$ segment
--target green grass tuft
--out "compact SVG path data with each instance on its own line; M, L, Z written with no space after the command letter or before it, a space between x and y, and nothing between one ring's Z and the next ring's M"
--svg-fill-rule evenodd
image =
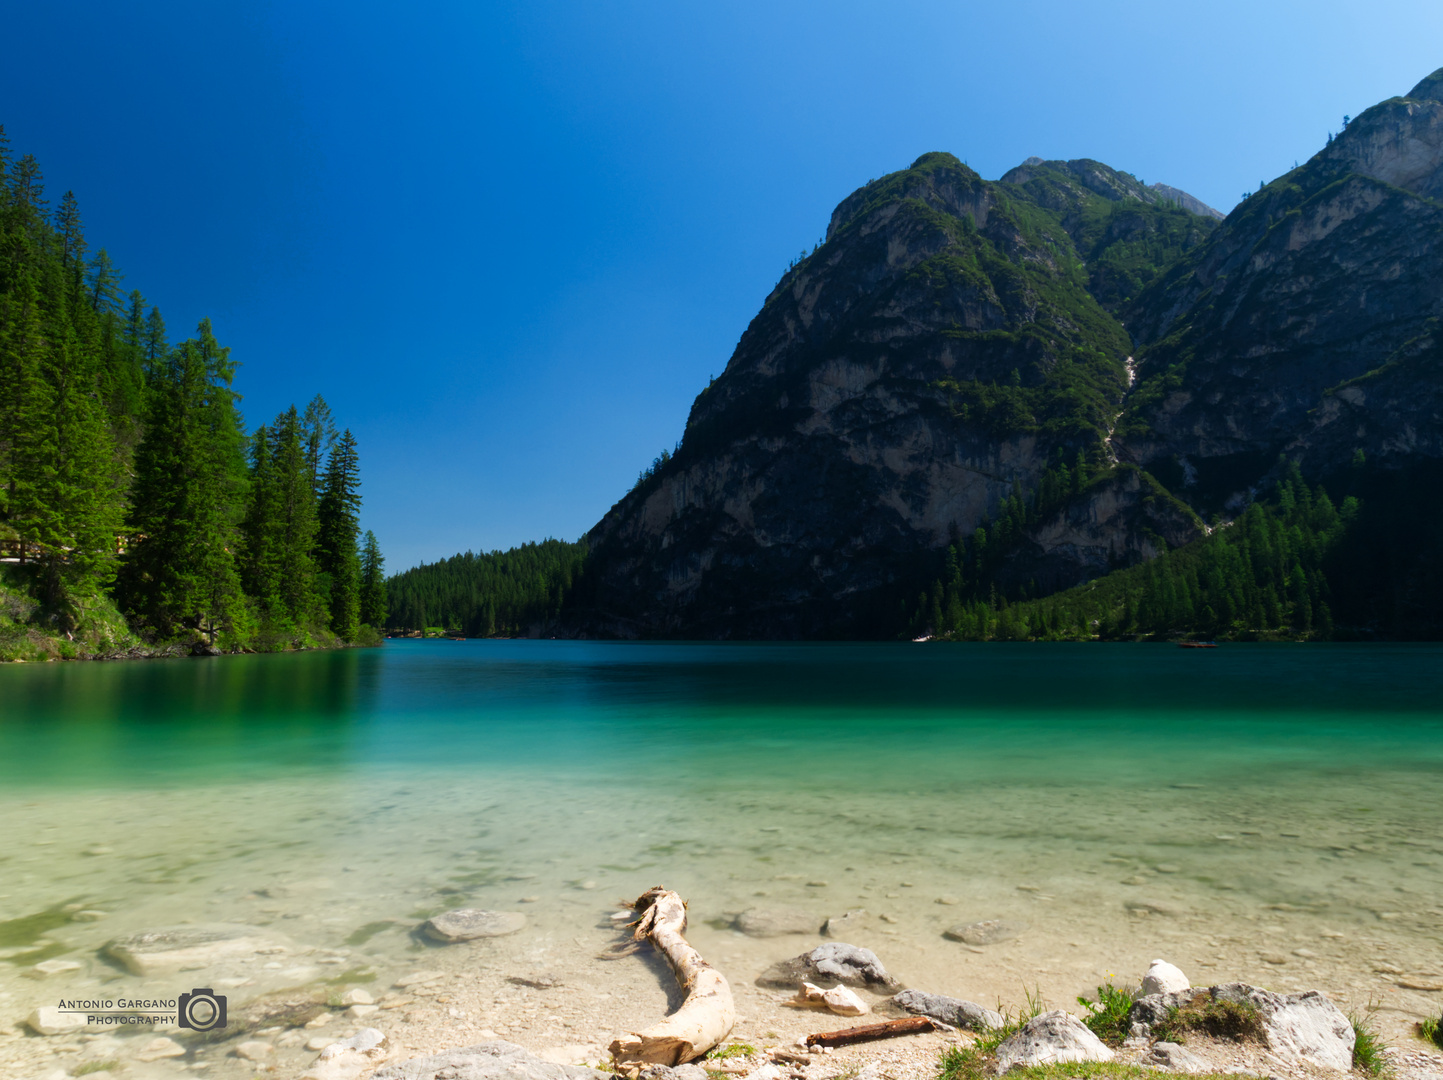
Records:
M1117 988L1110 981L1097 987L1097 998L1095 1002L1079 996L1078 1003L1088 1010L1083 1022L1105 1043L1110 1046L1118 1047L1130 1032L1129 1017L1133 1002L1132 991Z
M1420 1037L1443 1050L1443 1017L1438 1018L1428 1018L1418 1023L1417 1030Z
M1216 999L1200 993L1190 1004L1172 1008L1162 1022L1154 1027L1153 1036L1159 1040L1184 1043L1188 1032L1202 1032L1215 1037L1239 1041L1260 1041L1262 1037L1261 1014L1251 1003Z
M1354 1069L1369 1077L1380 1077L1391 1071L1391 1065L1384 1053L1385 1047L1373 1026L1371 1017L1361 1017L1351 1012L1348 1017L1355 1036L1353 1052Z
M108 1059L88 1062L77 1067L72 1074L76 1077L120 1068L121 1062L117 1059Z
M715 1048L707 1054L705 1060L718 1062L737 1057L751 1056L757 1053L756 1047L743 1043L733 1043Z

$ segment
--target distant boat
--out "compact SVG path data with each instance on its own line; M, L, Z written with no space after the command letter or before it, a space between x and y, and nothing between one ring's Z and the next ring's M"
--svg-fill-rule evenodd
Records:
M1183 648L1206 649L1218 648L1217 643L1212 641L1182 641L1177 643L1179 647Z

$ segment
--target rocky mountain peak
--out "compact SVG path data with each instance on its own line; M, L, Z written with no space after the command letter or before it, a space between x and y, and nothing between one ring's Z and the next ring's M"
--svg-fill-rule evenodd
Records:
M1443 101L1443 67L1421 80L1407 95L1409 99Z

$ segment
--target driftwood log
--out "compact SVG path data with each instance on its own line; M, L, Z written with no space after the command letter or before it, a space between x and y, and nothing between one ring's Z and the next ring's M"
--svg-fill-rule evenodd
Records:
M665 955L687 996L677 1011L645 1031L624 1033L611 1042L609 1049L619 1065L657 1063L673 1066L689 1062L707 1053L730 1034L737 1016L729 983L685 940L686 903L676 892L657 887L645 892L631 907L641 915L635 924L634 940L650 939Z
M838 1047L860 1042L938 1030L947 1030L944 1026L924 1016L893 1020L883 1023L809 1035L804 1042L809 1046Z

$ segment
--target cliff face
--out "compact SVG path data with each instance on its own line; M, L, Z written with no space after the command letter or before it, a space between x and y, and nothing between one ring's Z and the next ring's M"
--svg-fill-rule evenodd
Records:
M1119 429L1118 450L1201 507L1239 506L1285 453L1315 477L1335 471L1362 449L1368 458L1440 453L1437 321L1443 309L1443 77L1433 75L1408 94L1370 108L1310 161L1245 200L1212 235L1137 300L1129 324L1140 345L1139 384Z
M1443 454L1443 100L1443 70L1408 94L1370 109L1310 161L1246 200L1223 221L1184 191L1140 182L1095 161L1029 161L991 184L948 154L932 154L853 193L834 211L823 246L786 273L745 332L723 374L695 400L679 452L616 504L590 534L594 594L584 631L714 637L891 636L902 605L948 545L995 517L1009 496L1071 486L1037 513L995 573L999 589L1051 592L1197 537L1204 514L1246 501L1286 453L1316 477L1353 460Z

